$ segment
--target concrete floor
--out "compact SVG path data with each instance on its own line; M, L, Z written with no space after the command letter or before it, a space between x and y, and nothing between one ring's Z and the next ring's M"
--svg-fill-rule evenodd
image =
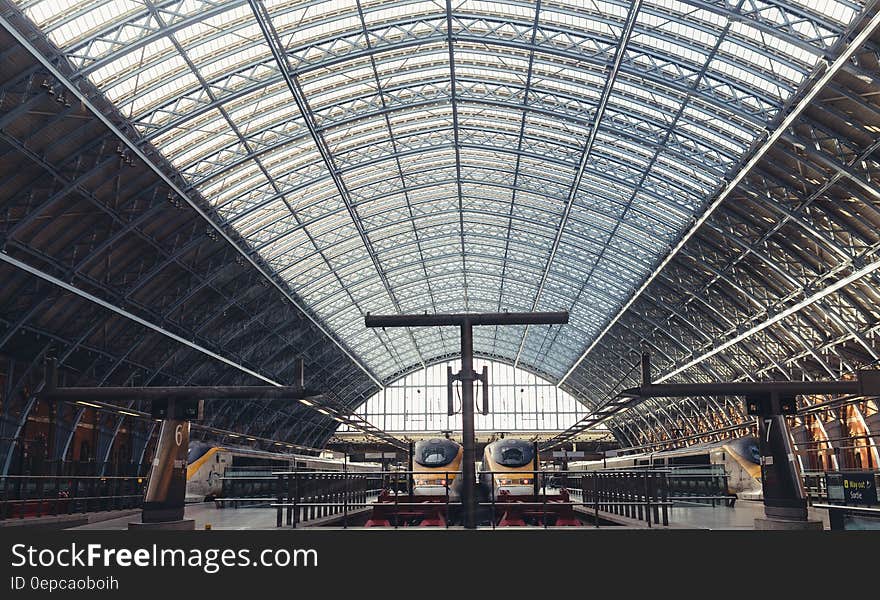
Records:
M210 522L212 529L221 530L276 529L276 510L269 508L231 508L217 509L213 502L187 505L185 511L185 519L195 519L195 528L203 531L206 523ZM132 521L140 521L139 515L135 515L81 526L72 528L74 530L124 530L128 528L128 523Z
M728 507L693 504L689 505L678 505L671 508L669 515L671 525L678 529L683 528L722 530L754 530L754 519L764 517L762 502L740 501L732 508ZM274 509L266 508L231 508L217 509L212 502L187 505L185 515L186 519L194 519L196 530L203 530L206 523L210 523L213 530L276 529L276 513ZM71 528L75 530L126 530L130 521L137 520L137 516L129 516ZM810 508L809 518L823 521L825 529L830 529L827 510Z
M764 510L763 503L759 501L745 501L739 500L733 508L727 507L696 504L682 505L676 505L670 509L669 517L670 523L691 528L702 529L723 530L754 529L755 518L764 518ZM827 510L808 508L808 518L822 521L826 530L830 528Z

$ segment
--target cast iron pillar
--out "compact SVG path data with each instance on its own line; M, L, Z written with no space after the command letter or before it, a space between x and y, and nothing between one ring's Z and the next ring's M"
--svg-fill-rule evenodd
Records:
M462 477L464 484L462 489L463 519L465 528L475 528L476 522L475 483L476 479L475 464L476 463L473 382L475 377L473 367L473 331L471 321L465 320L461 325L461 356L462 366L459 378L461 382L462 409L462 442L463 448Z
M172 399L154 400L151 409L152 417L161 419L161 427L145 493L141 521L129 523L129 529L151 528L160 529L194 529L194 520L184 519L190 421L203 418L203 400Z

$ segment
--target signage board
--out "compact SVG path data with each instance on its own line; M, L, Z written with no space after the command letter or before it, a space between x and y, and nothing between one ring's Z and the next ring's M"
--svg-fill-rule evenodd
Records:
M877 504L877 492L875 479L873 473L842 473L843 482L844 499L847 504L872 505Z
M151 406L151 417L155 419L202 420L204 412L204 400L190 399L176 399L160 398L152 401Z
M393 452L365 452L365 459L393 459L397 458L397 454Z
M585 455L583 451L554 451L552 454L553 458L584 458Z
M826 489L828 501L835 501L853 505L876 505L878 502L876 481L874 473L852 472L839 472L835 473L826 473Z

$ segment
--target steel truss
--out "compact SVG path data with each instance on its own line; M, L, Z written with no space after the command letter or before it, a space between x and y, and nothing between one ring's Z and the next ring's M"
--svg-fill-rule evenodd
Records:
M316 2L145 2L143 9L99 17L86 2L51 11L51 0L4 1L1 59L13 67L0 83L0 243L9 256L161 328L147 329L8 264L2 264L0 352L9 354L2 438L15 438L33 405L34 363L53 352L67 368L68 385L238 385L255 383L248 371L278 381L290 380L297 355L306 358L311 387L328 390L339 407L353 409L385 383L455 353L457 341L437 330L365 330L364 313L570 310L567 328L515 327L474 332L475 354L511 363L550 379L594 408L644 348L653 352L658 372L677 381L838 378L878 359L877 269L880 220L875 90L880 72L874 39L865 43L667 263L668 251L747 162L749 155L872 18L875 6L843 1L807 9L799 3L616 0L592 6L511 1L489 4L447 2L413 11L407 3L358 0L326 11ZM736 401L708 398L647 402L608 423L624 444L641 445L708 432L731 432L745 419ZM270 402L214 407L211 426L319 447L336 427L330 418ZM43 65L8 36L9 27L33 40ZM207 349L247 371L217 361L197 348ZM90 113L92 106L112 122L110 130ZM651 283L628 304L639 284Z

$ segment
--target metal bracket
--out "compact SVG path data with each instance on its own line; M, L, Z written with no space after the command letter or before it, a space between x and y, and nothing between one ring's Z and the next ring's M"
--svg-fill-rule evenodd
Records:
M875 369L873 370L857 370L859 394L866 396L876 396L880 395L880 370Z

